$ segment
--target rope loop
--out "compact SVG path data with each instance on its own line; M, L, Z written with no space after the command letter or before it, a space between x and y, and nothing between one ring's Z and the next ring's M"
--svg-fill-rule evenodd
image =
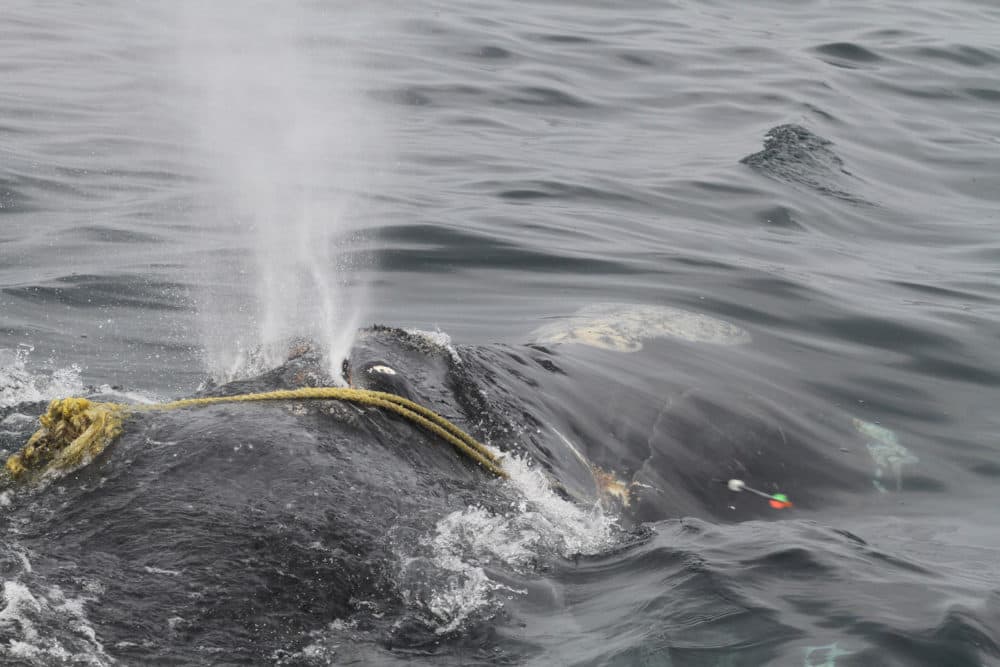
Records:
M88 462L101 452L122 432L124 419L132 412L163 411L227 403L292 400L338 400L381 408L395 413L452 445L461 453L500 478L508 477L496 454L441 415L412 401L391 393L340 387L307 387L296 389L227 396L184 399L166 403L146 405L128 405L113 403L95 403L81 397L52 400L46 413L40 417L40 427L20 451L7 458L5 469L13 479L20 479L32 471L68 470Z

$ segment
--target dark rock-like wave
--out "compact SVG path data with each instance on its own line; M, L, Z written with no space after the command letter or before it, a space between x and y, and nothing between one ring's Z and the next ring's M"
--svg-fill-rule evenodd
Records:
M743 158L741 162L769 177L795 185L801 185L821 194L859 203L863 201L847 189L843 183L849 173L845 170L843 161L831 148L832 142L819 136L799 125L787 124L772 128L765 136L763 150Z

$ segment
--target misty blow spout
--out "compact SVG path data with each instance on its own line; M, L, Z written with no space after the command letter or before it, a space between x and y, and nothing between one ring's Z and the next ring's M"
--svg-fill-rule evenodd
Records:
M172 101L182 115L206 187L196 215L207 245L224 250L194 269L202 274L198 299L207 364L212 375L223 381L279 364L291 337L303 334L321 343L333 370L349 349L362 314L366 287L348 243L364 233L363 200L370 183L372 155L379 153L376 115L359 87L360 70L347 42L333 38L342 27L317 25L315 14L297 2L185 2L178 11L175 72L181 99Z

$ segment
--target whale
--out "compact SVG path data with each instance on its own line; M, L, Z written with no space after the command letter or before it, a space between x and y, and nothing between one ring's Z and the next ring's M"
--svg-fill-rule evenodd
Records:
M792 498L795 512L807 513L856 494L876 494L858 431L850 423L817 425L778 401L680 382L657 395L630 381L629 360L641 355L633 341L621 356L604 343L590 347L542 337L524 345L455 346L444 335L376 326L361 330L339 377L330 377L321 355L306 341L292 346L286 363L261 375L201 387L196 396L223 396L336 384L395 394L434 410L494 450L511 472L509 480L491 474L427 431L378 408L338 401L306 400L222 404L165 412L140 412L127 417L121 435L89 463L29 485L6 481L0 497L0 569L6 581L7 610L21 620L0 625L0 644L29 643L46 658L75 650L130 664L253 663L311 664L303 652L315 634L336 630L394 651L424 651L483 632L502 611L497 600L520 591L517 575L546 568L546 562L603 554L647 538L648 523L681 517L718 524L779 518L766 503L731 493L725 482L734 477ZM43 403L5 407L2 449L11 454L30 434ZM828 430L857 443L853 455L827 446ZM76 623L65 623L66 609L85 610ZM608 377L608 363L619 364L621 375Z

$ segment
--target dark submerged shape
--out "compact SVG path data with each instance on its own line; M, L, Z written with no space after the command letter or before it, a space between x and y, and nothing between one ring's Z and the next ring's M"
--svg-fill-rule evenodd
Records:
M822 194L858 203L864 201L850 192L844 181L852 175L845 170L843 160L832 150L832 142L799 125L787 124L774 127L765 134L763 151L744 157L740 162L771 178L795 185L801 185Z

